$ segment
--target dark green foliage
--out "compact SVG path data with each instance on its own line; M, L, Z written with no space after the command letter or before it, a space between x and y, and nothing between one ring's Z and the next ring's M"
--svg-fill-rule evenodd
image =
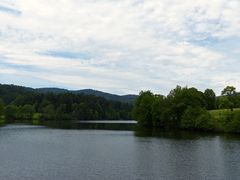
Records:
M204 96L206 104L206 108L209 110L215 109L216 105L216 96L213 90L211 89L206 89L204 92Z
M179 86L176 87L176 88L171 91L167 97L168 104L169 110L167 115L165 115L166 117L167 122L164 124L166 124L168 128L179 128L180 126L181 119L183 114L188 107L202 107L202 108L206 106L206 104L204 100L204 96L203 93L194 88L189 88L185 87L183 88Z
M4 106L5 104L1 98L0 99L0 120L2 115L3 117L4 111Z
M125 119L127 120L132 119L132 104L115 101L106 100L105 98L92 95L88 95L75 93L66 92L62 93L60 91L57 93L36 93L35 89L20 87L18 86L0 85L0 98L5 99L7 106L5 112L5 118L10 122L29 121L33 120L36 113L38 114L37 119L41 118L42 121L59 121L82 120L112 120ZM1 111L1 104L0 109Z
M47 120L55 120L56 118L56 114L54 105L50 104L48 105L47 106L42 108L42 112L41 112L44 119Z
M164 125L164 119L163 112L165 111L165 107L166 103L164 96L159 95L155 95L154 98L154 100L152 104L151 110L152 116L153 126L158 127L164 127L165 123Z
M39 93L52 93L57 94L70 93L77 94L92 95L100 97L103 97L108 100L120 101L121 102L132 103L136 100L137 96L135 95L127 95L121 96L108 93L91 89L87 89L72 91L66 89L54 88L39 88L34 90Z
M223 92L224 96L216 97L215 93L210 89L206 89L204 93L203 93L195 88L190 88L177 86L176 88L170 91L169 95L165 97L160 95L155 95L149 91L141 92L135 104L134 112L134 116L136 120L138 120L140 126L155 127L159 127L167 129L179 129L194 130L209 131L232 132L240 132L240 115L239 111L234 110L240 103L240 96L236 93L234 87L226 88ZM228 108L218 115L217 111L221 112L221 110L207 111L216 108Z
M222 97L219 97L219 106L221 109L223 105L226 108L232 109L236 107L239 107L240 103L240 97L238 93L236 93L236 88L232 86L228 86L224 88L222 92Z
M31 93L40 94L51 94L49 93L55 94L59 94L70 93L78 95L82 94L85 95L91 95L104 98L111 101L118 101L120 102L133 104L137 98L137 96L135 95L124 95L122 96L108 93L100 91L90 89L76 90L71 90L56 88L38 88L36 89L25 87L13 85L4 85L0 84L0 97L8 104L14 100L15 100L17 96L28 93L26 94L30 95Z
M235 132L240 133L240 111L236 111L238 112L234 113L233 118L233 120L231 124L232 124L232 132Z
M199 107L193 108L195 107L188 107L184 113L182 118L181 121L181 128L183 129L200 130L212 130L213 128L211 117L210 113L204 109Z
M71 93L76 94L92 95L105 98L105 99L114 101L118 101L126 103L134 103L137 97L136 95L124 95L122 96L108 93L91 89L75 90L71 91L66 89L54 88L44 88L32 89L28 88L29 91L32 91L37 93L46 94L50 93L57 94Z
M29 93L33 90L30 88L26 88L21 86L9 85L1 85L0 83L0 96L6 104L10 104L12 101L16 99L16 97L22 94L25 94L29 92Z
M130 104L134 103L137 98L137 96L135 95L124 95L122 96L108 93L100 91L89 89L82 89L84 90L70 91L75 94L79 94L92 95L105 98L105 99L110 100L117 101L125 103L132 103Z
M43 114L43 118L47 120L87 120L116 119L131 119L131 115L130 113L132 109L132 105L125 103L118 102L105 100L104 98L98 97L91 95L79 95L68 93L63 94L48 94L42 95L43 97L41 101L36 105L38 107L37 111Z
M233 96L235 97L231 97L230 100L232 101L234 109L235 108L240 108L240 94L239 93L235 95Z
M232 86L228 86L224 88L221 94L224 96L224 95L229 96L237 94L236 93L236 88Z
M145 126L156 126L168 128L180 128L181 124L181 120L184 113L188 107L198 108L205 108L206 104L205 99L203 93L194 88L190 88L177 86L176 88L171 91L167 97L159 95L155 95L149 91L143 92L140 93L139 97L136 102L134 110L135 117L138 121L140 125Z
M161 95L155 95L150 91L141 91L137 100L136 100L133 113L140 126L153 127L159 127L167 129L177 129L202 130L228 132L240 132L240 113L236 108L240 107L240 94L236 92L235 88L231 86L227 86L222 92L222 96L217 97L212 89L206 89L204 93L194 88L176 86L166 97ZM37 93L35 89L28 88L10 85L0 85L0 120L4 123L4 119L8 122L19 122L30 121L35 124L53 122L51 123L61 122L68 123L69 121L86 120L109 120L132 119L132 111L133 107L131 103L125 103L118 101L111 101L99 96L89 95L77 92L63 91L56 89L52 89L54 92ZM212 110L218 108L223 110Z
M35 112L34 106L27 104L26 105L20 106L10 105L6 106L5 111L5 118L7 122L23 122L27 121L32 120L33 116Z
M12 105L9 105L5 107L5 118L7 122L14 122L17 118L17 114L18 108L16 106Z
M196 119L200 116L202 109L200 108L188 107L185 111L181 119L181 123L180 127L184 129L195 129L196 127Z
M218 108L221 109L230 109L234 107L233 101L232 103L227 96L222 96L217 99L218 104Z
M18 121L23 120L32 120L33 116L35 112L35 108L31 105L27 104L26 105L20 106L17 108L17 119Z
M136 104L134 110L134 115L137 120L138 120L139 124L143 125L144 126L150 126L150 128L153 124L152 123L152 104L154 100L154 96L152 92L149 91L143 92L144 91L140 92L139 97L136 102Z

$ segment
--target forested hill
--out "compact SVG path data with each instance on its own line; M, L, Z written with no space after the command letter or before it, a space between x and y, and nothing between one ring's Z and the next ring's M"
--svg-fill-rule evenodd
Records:
M122 102L129 103L133 104L137 98L139 96L135 95L120 95L112 94L96 90L90 89L74 90L70 90L59 88L35 88L37 89L27 87L12 85L6 85L0 84L0 95L3 94L7 95L6 96L7 102L11 101L17 94L25 92L47 93L59 94L64 93L83 94L88 95L92 95L105 98L105 99L109 100L118 101Z
M11 85L0 85L0 121L3 117L7 122L15 122L21 120L31 120L34 118L40 120L108 120L127 120L132 119L132 112L133 104L124 102L111 100L107 100L106 98L95 95L58 89L55 88L51 89L36 89L19 86Z
M124 95L122 96L108 93L96 90L91 89L75 90L76 91L72 90L72 91L64 89L56 88L39 88L34 90L41 93L46 93L50 92L55 93L59 93L70 92L76 94L80 94L93 95L101 97L103 97L108 100L120 101L121 102L134 103L138 96L136 95Z

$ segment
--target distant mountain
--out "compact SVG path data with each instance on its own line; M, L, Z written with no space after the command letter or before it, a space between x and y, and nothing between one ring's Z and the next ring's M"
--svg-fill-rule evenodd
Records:
M21 86L12 85L0 84L0 97L3 98L3 99L7 104L11 102L15 99L16 99L17 96L31 92L35 91L34 90L33 88L29 88Z
M138 96L136 95L120 95L112 94L96 90L91 89L75 90L70 90L58 88L35 88L37 89L32 88L14 85L12 85L0 84L0 94L7 96L6 99L10 102L16 96L22 93L34 92L41 93L52 93L56 94L67 93L82 94L89 95L93 95L105 98L105 99L110 100L123 102L130 103L134 103Z
M89 95L93 95L98 96L106 98L105 99L118 101L123 102L127 102L132 103L136 100L138 96L136 95L124 95L122 96L108 93L100 91L89 89L82 89L84 90L71 91L74 93L80 93Z
M70 92L66 89L56 88L37 88L33 90L37 91L35 92L42 93L51 93L58 94Z
M71 93L78 94L93 95L101 97L103 97L108 100L111 100L123 102L132 103L136 100L138 96L136 95L120 95L112 94L96 90L91 89L75 90L71 90L56 88L39 88L34 90L40 93L55 93L57 94L70 92Z

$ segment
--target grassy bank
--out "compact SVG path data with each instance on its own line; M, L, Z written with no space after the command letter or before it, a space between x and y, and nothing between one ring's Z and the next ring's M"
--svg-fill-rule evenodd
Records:
M236 108L234 109L227 109L213 110L209 111L210 114L212 118L210 120L214 126L214 130L220 132L225 132L240 133L240 108Z
M215 118L222 118L222 117L232 113L234 114L235 113L240 112L240 108L233 108L235 109L230 110L232 109L223 109L211 110L209 111L211 115Z

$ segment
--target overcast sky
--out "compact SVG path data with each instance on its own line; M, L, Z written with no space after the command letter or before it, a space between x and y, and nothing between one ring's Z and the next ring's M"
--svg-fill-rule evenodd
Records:
M240 91L240 0L234 0L45 0L0 0L0 83L15 84L33 87L56 87L72 89L79 89L90 88L120 94L137 93L141 90L149 89L156 93L166 94L177 85L195 87L201 90L208 88L214 89L218 95L226 85L233 85Z

